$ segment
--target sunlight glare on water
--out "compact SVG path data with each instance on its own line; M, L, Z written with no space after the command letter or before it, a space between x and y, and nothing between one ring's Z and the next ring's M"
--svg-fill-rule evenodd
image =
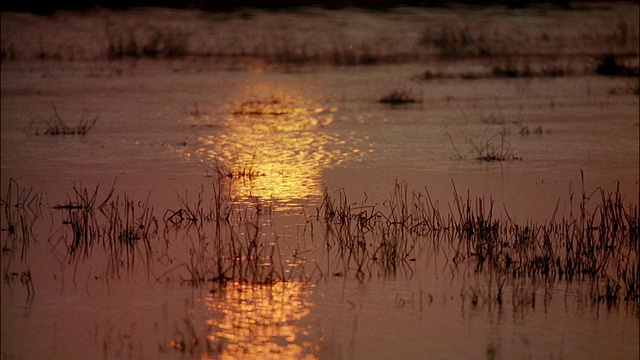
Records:
M304 340L307 330L300 325L300 321L311 313L312 302L308 299L312 289L311 285L298 282L281 282L270 286L235 283L226 284L220 291L206 295L203 300L210 312L210 318L206 321L211 330L207 337L210 342L221 342L221 359L235 359L239 358L250 359L287 358L303 359L316 357L317 345Z
M294 207L304 201L318 197L322 194L322 176L325 169L362 155L362 140L349 135L332 132L330 128L337 110L313 100L285 95L264 99L256 95L255 100L237 101L231 105L232 110L222 121L222 127L212 127L210 132L198 136L194 146L188 146L182 151L185 156L199 160L225 176L242 179L234 183L231 194L239 200L251 196L274 201L277 207L286 208Z

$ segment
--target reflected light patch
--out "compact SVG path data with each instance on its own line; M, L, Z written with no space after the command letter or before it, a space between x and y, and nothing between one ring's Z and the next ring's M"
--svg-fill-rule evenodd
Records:
M290 208L322 195L322 176L323 170L367 152L357 149L363 144L353 135L332 131L331 126L337 109L327 107L309 100L285 97L263 100L253 100L235 103L223 126L210 128L208 134L200 134L193 145L185 146L181 151L188 158L196 158L212 167L221 164L238 179L231 186L232 195L239 199L251 196L274 201L275 209Z
M298 282L281 282L270 286L233 283L226 284L220 291L207 295L204 300L213 315L207 322L212 332L207 337L209 341L220 343L220 359L278 359L282 358L313 359L317 358L319 349L304 339L309 337L305 329L299 326L299 321L309 314L311 303L306 299L312 290L311 285Z

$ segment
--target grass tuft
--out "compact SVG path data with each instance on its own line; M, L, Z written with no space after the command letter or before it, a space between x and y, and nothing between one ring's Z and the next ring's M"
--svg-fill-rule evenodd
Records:
M149 272L158 282L171 276L194 286L212 284L221 290L233 284L269 287L284 283L312 281L337 277L364 282L372 278L412 277L420 269L414 264L425 256L445 256L448 269L491 277L487 287L466 284L461 297L477 310L492 304L502 307L510 303L514 311L522 311L550 298L545 294L541 299L534 284L580 281L591 287L586 299L596 306L616 307L621 305L637 307L640 296L637 273L640 226L637 204L625 204L619 187L610 192L599 188L589 192L582 186L581 194L570 193L569 214L558 214L559 201L550 219L542 223L518 222L505 211L499 215L493 199L460 193L453 183L453 198L445 205L448 211L441 210L439 200L432 198L428 191L410 191L406 183L397 181L388 198L381 203L369 204L366 197L361 203L351 202L343 189L331 192L325 187L322 201L316 209L315 221L305 215L305 228L310 225L312 241L314 221L323 225L322 242L316 243L321 259L304 260L309 249L283 247L272 227L271 211L255 196L248 203L231 199L226 192L232 179L220 177L213 180L211 191L202 187L196 198L178 194L179 209L164 211L164 228L160 228L148 198L138 202L123 194L116 194L114 185L102 198L97 185L94 190L75 185L66 202L54 207L63 219L58 241L49 241L55 253L59 253L58 243L64 246L65 259L71 263L88 259L100 248L107 256L107 274L118 275L123 271L131 271L139 261L148 266L156 260L172 267L160 274ZM40 197L31 190L18 189L12 182L3 203L5 210L36 207ZM19 279L33 293L30 268L19 270L6 265L3 269L6 282ZM12 238L18 246L21 238L12 236L5 218L3 228L7 233L2 255L13 251ZM169 249L177 244L185 249L177 256L169 255Z
M69 125L59 114L55 105L51 104L53 114L45 122L45 126L44 130L36 130L35 135L63 136L72 135L78 135L83 136L93 129L98 120L99 114L92 118L89 117L88 112L84 111L81 115L77 125ZM35 123L35 119L30 125L31 126Z
M535 288L528 287L527 283L543 278L550 283L563 279L568 282L579 280L593 284L589 299L595 304L603 303L609 306L616 306L621 302L637 306L640 296L637 284L639 225L637 204L624 205L619 187L610 193L599 188L590 193L583 188L577 214L572 211L566 216L558 217L558 204L550 220L542 224L530 222L518 223L506 213L503 217L495 216L494 200L460 195L454 185L454 198L448 214L441 211L428 193L409 192L405 183L396 183L393 191L382 207L350 202L343 190L331 194L326 188L323 201L317 209L317 217L326 224L326 252L337 254L342 260L325 273L354 277L361 282L372 276L394 276L412 273L412 263L420 249L426 246L441 250L454 268L473 268L475 273L498 276L492 296L472 288L471 301L474 307L489 302L502 306L505 301L505 286L511 286L513 310L537 306ZM570 193L572 209L574 195Z
M418 96L407 90L401 90L395 89L379 98L378 102L380 103L392 105L398 105L419 103L423 102Z
M443 27L437 32L429 31L425 31L420 41L421 45L429 47L436 47L440 57L447 59L460 59L483 56L490 56L493 52L485 38L480 31L473 29L467 25L454 27Z
M108 60L120 60L126 58L132 58L136 59L145 58L160 58L164 59L185 57L190 55L189 48L189 41L190 35L180 29L173 28L139 27L129 29L125 31L114 30L108 24L105 31L107 36L107 47L106 52Z
M619 58L612 54L608 54L601 57L596 67L596 74L604 76L617 76L638 77L639 73L638 67L631 67L621 63Z

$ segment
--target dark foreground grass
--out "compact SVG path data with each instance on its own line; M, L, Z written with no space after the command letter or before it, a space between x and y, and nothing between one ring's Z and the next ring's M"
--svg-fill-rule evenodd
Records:
M518 222L505 209L500 216L492 199L462 194L453 185L453 197L441 208L440 199L433 199L428 191L409 191L405 182L397 182L388 199L381 204L352 203L343 190L331 192L327 189L314 217L306 217L302 240L316 243L319 235L323 244L311 256L308 249L283 246L273 227L272 209L258 197L242 204L232 199L227 192L234 178L216 177L209 188L202 187L198 193L178 193L178 206L165 210L160 219L150 204L151 195L141 201L115 191L115 184L102 196L98 186L92 189L76 185L64 203L52 207L53 214L60 214L59 229L52 232L48 241L53 253L69 264L87 261L100 254L107 259L107 273L116 276L142 265L153 279L163 282L177 280L196 286L208 284L223 287L230 283L264 287L292 281L306 283L340 277L364 282L373 278L412 277L417 270L416 262L429 256L442 256L452 274L469 271L486 280L486 285L466 287L462 290L463 299L474 307L486 304L503 306L509 293L514 310L535 306L537 284L571 283L575 281L588 284L592 290L584 298L595 305L617 306L623 304L637 308L639 298L638 261L639 220L637 203L625 203L620 188L609 191L599 188L569 194L570 213L559 214L558 207L544 223ZM8 258L19 251L26 252L33 236L30 230L37 218L26 216L24 210L33 207L36 214L42 206L40 193L20 188L12 181L3 202L3 276L7 282L20 278L33 293L34 289L26 255L21 258L21 270ZM324 257L327 265L318 265ZM322 228L320 236L314 226Z
M31 188L27 189L20 185L11 177L4 197L0 201L3 213L1 230L3 234L2 247L2 275L5 283L12 284L19 282L26 287L29 301L35 293L30 269L28 264L30 248L37 238L32 225L42 216L43 194Z
M371 277L394 275L413 271L413 263L425 247L444 249L452 269L471 268L477 273L490 273L498 277L496 293L491 299L501 304L504 284L510 282L542 280L546 282L567 281L587 281L593 284L590 300L596 303L616 304L620 301L637 305L639 297L638 280L638 247L639 221L637 204L624 204L618 187L612 193L600 188L590 192L583 188L576 205L574 193L570 193L571 204L577 206L579 212L561 216L555 211L547 222L540 224L529 222L517 223L510 216L496 217L493 200L459 195L454 185L454 200L448 204L449 212L441 211L427 191L409 193L405 183L397 183L391 197L379 208L365 204L353 205L340 190L336 197L327 190L316 216L326 224L326 246L341 254L347 263L342 265L339 276L350 274L361 281Z

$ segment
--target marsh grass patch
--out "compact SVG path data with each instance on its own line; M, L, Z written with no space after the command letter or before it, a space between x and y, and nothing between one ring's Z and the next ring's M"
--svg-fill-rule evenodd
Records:
M393 106L403 105L408 104L415 104L422 103L422 98L421 94L417 94L413 91L405 89L392 89L378 99L378 103L387 104Z
M182 29L173 27L163 28L147 25L139 25L123 30L109 24L105 24L105 31L107 39L106 50L106 55L109 60L120 60L126 58L131 58L138 59L142 58L161 59L179 58L191 55L189 45L191 35Z
M344 190L331 191L325 187L322 201L316 208L315 218L306 215L302 238L322 242L315 251L333 260L325 267L313 261L305 261L305 248L286 249L273 231L272 213L262 199L256 197L245 203L233 201L227 194L230 178L215 178L209 191L202 187L195 197L186 192L178 195L179 207L166 210L160 223L154 213L150 194L142 201L115 191L115 184L102 196L99 187L74 186L66 201L53 207L54 213L62 215L61 227L49 241L54 253L64 255L62 262L76 266L79 261L88 261L101 249L107 256L107 274L114 276L131 271L139 264L148 269L150 278L159 281L174 279L195 286L211 284L221 287L234 283L268 287L287 282L311 283L323 279L348 278L363 282L373 278L410 278L418 271L415 264L426 255L424 249L429 248L445 256L453 277L457 271L472 271L480 277L491 276L490 288L467 286L462 289L462 301L480 310L488 303L503 307L510 303L515 312L549 300L537 294L534 284L544 278L544 284L578 281L585 282L591 289L584 299L595 305L637 307L640 292L637 275L639 230L640 222L636 203L626 203L619 187L610 192L597 187L593 192L584 188L584 179L581 192L577 194L570 190L569 199L571 212L559 214L560 198L550 219L543 223L519 222L505 210L500 216L493 199L460 192L453 183L453 197L441 209L441 199L433 199L426 187L423 191L410 190L405 182L397 181L389 197L381 203L352 202ZM19 189L13 185L3 200L4 212L39 203L39 195L32 190ZM31 295L34 290L31 271L27 262L23 270L3 268L5 281L22 281ZM186 252L171 254L170 235L186 247ZM3 266L10 244L11 232L4 231ZM314 240L313 224L319 222L323 229L319 240ZM150 269L157 262L163 265L164 272L155 272Z
M78 135L83 136L90 132L94 127L99 119L99 115L91 116L87 110L83 111L75 125L71 125L69 121L62 118L59 113L55 105L51 104L52 113L48 118L44 119L38 117L30 122L28 128L29 132L34 127L36 123L44 123L43 128L32 130L35 135L59 136Z
M453 183L453 200L448 203L449 212L440 210L438 200L432 198L427 190L410 192L405 182L397 182L389 198L380 205L348 201L345 191L330 192L325 188L324 199L317 209L317 217L327 225L326 245L327 251L337 254L345 261L324 274L353 277L362 282L372 277L411 276L415 271L412 265L425 243L446 253L453 277L456 270L472 269L477 275L486 274L493 278L488 292L474 287L462 291L463 302L468 300L473 307L495 304L501 307L506 303L505 286L510 288L513 312L535 307L540 298L532 284L544 278L547 285L562 281L583 281L592 285L585 299L596 307L603 303L610 308L625 304L635 309L640 298L637 278L639 229L638 207L636 203L625 204L619 187L612 191L597 188L591 192L585 189L583 179L582 190L577 196L570 190L571 210L575 204L578 211L562 215L558 213L560 198L550 219L542 224L516 222L506 211L499 217L493 199L460 193ZM549 298L545 295L541 300L546 304Z
M456 26L443 26L437 30L431 29L425 30L420 40L420 45L427 47L432 47L436 49L440 57L446 59L460 59L484 56L489 56L494 52L484 32L472 27L467 24Z
M490 72L487 77L500 78L548 78L568 76L574 75L575 71L571 68L570 63L553 62L547 61L541 63L537 63L530 59L517 58L513 57L508 57L500 60L494 61L490 68Z
M274 98L269 99L251 100L245 101L240 104L238 109L232 112L233 115L245 115L268 116L277 116L286 115L292 112L292 100L286 99Z
M571 61L551 60L545 60L541 61L531 57L515 56L503 56L492 58L490 64L486 65L484 70L469 70L460 72L436 70L427 70L413 78L417 80L464 80L497 79L502 78L506 79L529 78L551 78L573 76L582 74Z
M18 59L18 53L14 42L9 35L5 35L4 28L2 32L2 37L0 40L0 60L3 64L6 61L10 61Z
M458 160L466 160L472 158L479 162L496 163L509 162L522 160L522 156L516 154L512 148L511 143L507 140L507 136L512 133L513 129L505 123L505 119L491 117L482 121L490 125L500 125L501 129L488 136L488 135L483 136L483 140L479 143L474 138L467 138L468 145L470 149L464 153L460 150L449 133L446 134L456 155L451 158ZM532 131L528 126L516 121L514 123L520 136L524 137L531 134L538 135L551 132L549 130L543 130L542 126L535 127Z
M488 140L481 146L474 146L474 150L476 154L476 160L486 162L500 162L522 160L522 157L515 155L511 147L509 142L505 140L503 132L499 132ZM501 138L499 142L494 139L497 137Z
M639 77L639 70L638 66L632 66L627 64L619 57L613 54L608 54L600 57L596 66L595 70L596 74L604 76L614 76L635 77Z
M32 300L35 293L35 288L29 263L29 251L31 247L37 240L37 235L34 229L34 224L42 217L43 193L30 188L23 187L11 177L6 192L0 201L2 209L2 246L1 250L2 262L2 274L3 280L7 285L12 286L18 281L25 286L27 293L27 301Z

